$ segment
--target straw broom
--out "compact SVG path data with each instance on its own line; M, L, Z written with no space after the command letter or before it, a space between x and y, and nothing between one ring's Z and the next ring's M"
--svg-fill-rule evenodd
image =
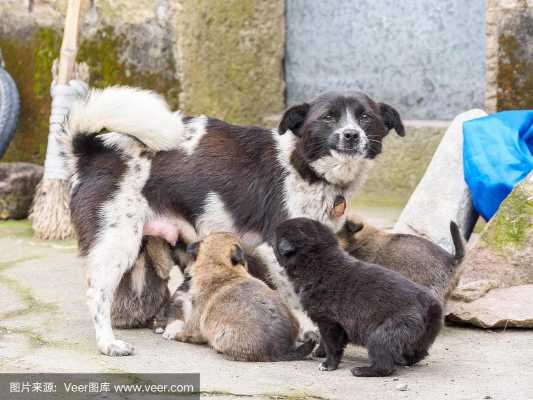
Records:
M52 92L62 92L67 94L56 101L61 104L55 104L55 96L52 105L61 111L57 115L51 114L47 149L43 179L37 188L30 216L35 236L42 239L63 239L75 236L70 220L68 174L65 168L60 152L60 147L56 136L62 122L58 120L68 109L68 96L72 95L72 89L67 86L72 78L88 78L88 68L78 68L75 62L79 40L79 30L82 0L69 0L62 43L58 65L52 69L58 72L55 78L56 87L52 86Z

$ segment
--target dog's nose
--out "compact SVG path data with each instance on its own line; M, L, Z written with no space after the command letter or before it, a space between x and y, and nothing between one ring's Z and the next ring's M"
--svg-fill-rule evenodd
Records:
M353 129L348 129L343 131L343 136L345 140L353 140L358 137L358 134L357 130Z

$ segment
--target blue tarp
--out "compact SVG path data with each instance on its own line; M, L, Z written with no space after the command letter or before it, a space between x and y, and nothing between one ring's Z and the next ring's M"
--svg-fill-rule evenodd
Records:
M464 142L464 170L465 180L471 192L474 206L479 213L488 221L497 210L500 204L512 190L516 184L526 177L533 168L533 110L525 110L523 111L505 111L465 122L463 126Z

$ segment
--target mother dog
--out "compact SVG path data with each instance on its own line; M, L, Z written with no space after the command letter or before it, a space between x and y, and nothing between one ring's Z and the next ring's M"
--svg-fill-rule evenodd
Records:
M160 97L150 92L124 87L113 87L101 91L96 89L73 107L61 138L72 175L71 214L78 236L80 251L88 267L88 304L95 325L97 345L102 354L116 356L132 354L133 346L115 338L111 327L110 312L114 292L124 273L132 267L139 252L143 234L156 232L173 244L179 232L187 242L216 231L234 232L251 246L271 241L275 227L285 219L305 216L319 221L338 231L343 225L346 200L363 181L371 162L381 151L383 138L392 128L402 137L405 130L397 111L387 104L374 102L365 94L358 92L324 94L313 101L289 108L284 114L277 131L248 126L237 126L203 116L191 118L172 112Z

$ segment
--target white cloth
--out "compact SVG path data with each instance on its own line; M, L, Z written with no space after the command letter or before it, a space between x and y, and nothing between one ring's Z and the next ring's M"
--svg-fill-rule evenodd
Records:
M50 117L49 122L49 131L48 140L44 170L44 179L51 179L64 180L68 178L68 172L65 167L63 158L60 155L60 145L57 139L57 136L63 128L63 123L74 101L87 95L89 88L87 84L80 80L71 80L68 85L64 85L53 82L51 86L51 94L52 100Z

